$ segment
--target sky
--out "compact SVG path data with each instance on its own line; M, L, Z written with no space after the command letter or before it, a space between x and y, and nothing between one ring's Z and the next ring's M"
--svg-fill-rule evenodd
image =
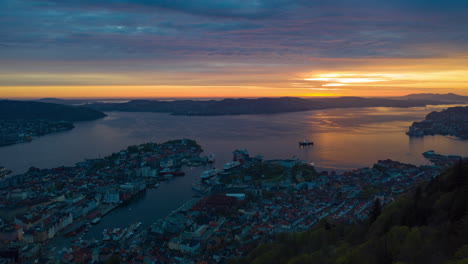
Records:
M330 96L395 96L413 93L453 93L468 95L468 1L460 0L212 0L0 0L0 98L31 98L54 97L66 98L225 97Z

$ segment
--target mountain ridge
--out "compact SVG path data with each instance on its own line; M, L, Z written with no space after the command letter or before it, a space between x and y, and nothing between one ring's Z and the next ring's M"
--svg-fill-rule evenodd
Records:
M204 116L227 115L258 114L272 114L290 112L295 112L333 108L372 107L411 107L443 104L447 104L447 101L425 100L398 100L382 98L345 97L329 98L313 98L285 97L280 98L236 99L210 100L206 101L184 100L167 101L155 100L132 100L126 103L91 103L84 106L101 111L153 112L159 112L170 113L174 115L185 115Z

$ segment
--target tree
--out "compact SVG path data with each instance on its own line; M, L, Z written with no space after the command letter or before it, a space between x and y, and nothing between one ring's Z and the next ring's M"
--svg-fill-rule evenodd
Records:
M381 213L381 204L380 199L376 198L372 210L370 211L369 218L369 223L370 225L377 220L378 217Z

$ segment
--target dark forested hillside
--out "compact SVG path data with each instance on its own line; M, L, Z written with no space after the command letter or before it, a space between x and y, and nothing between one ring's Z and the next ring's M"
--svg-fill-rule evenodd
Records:
M253 263L258 264L287 263L291 264L310 263L364 264L369 263L390 264L394 263L403 264L468 264L468 161L460 163L428 183L420 186L413 192L405 195L385 207L380 215L376 215L375 221L351 224L332 223L324 219L312 229L303 233L280 234L272 242L258 246L246 258L231 260L230 263Z
M61 120L68 121L79 121L92 120L104 117L106 115L99 111L83 107L70 106L58 104L24 101L18 101L4 100L0 102L0 119L4 120L21 119L28 120L41 119L53 121L57 121Z

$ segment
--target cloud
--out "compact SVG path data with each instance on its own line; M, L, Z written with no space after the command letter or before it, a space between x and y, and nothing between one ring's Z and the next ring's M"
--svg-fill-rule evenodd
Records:
M160 73L193 71L225 76L238 73L243 83L253 82L253 76L265 76L270 74L287 77L274 78L275 83L306 71L317 72L332 71L338 69L345 72L376 65L386 68L409 67L425 68L418 60L456 58L468 53L468 16L464 13L468 6L468 1L450 0L446 1L398 0L387 1L361 0L177 0L85 0L81 1L63 0L0 0L0 73L27 73L35 69L51 73L58 71L74 72L80 71L115 73L128 72L134 74L139 71ZM445 65L431 61L428 67L464 68L463 63L450 61ZM317 87L341 85L340 81L316 82ZM207 78L214 78L212 82L222 82L223 78L203 76ZM224 78L226 83L232 82L237 78ZM238 65L245 64L245 71L240 71ZM47 84L47 78L41 78L41 84ZM212 67L222 62L223 67Z

